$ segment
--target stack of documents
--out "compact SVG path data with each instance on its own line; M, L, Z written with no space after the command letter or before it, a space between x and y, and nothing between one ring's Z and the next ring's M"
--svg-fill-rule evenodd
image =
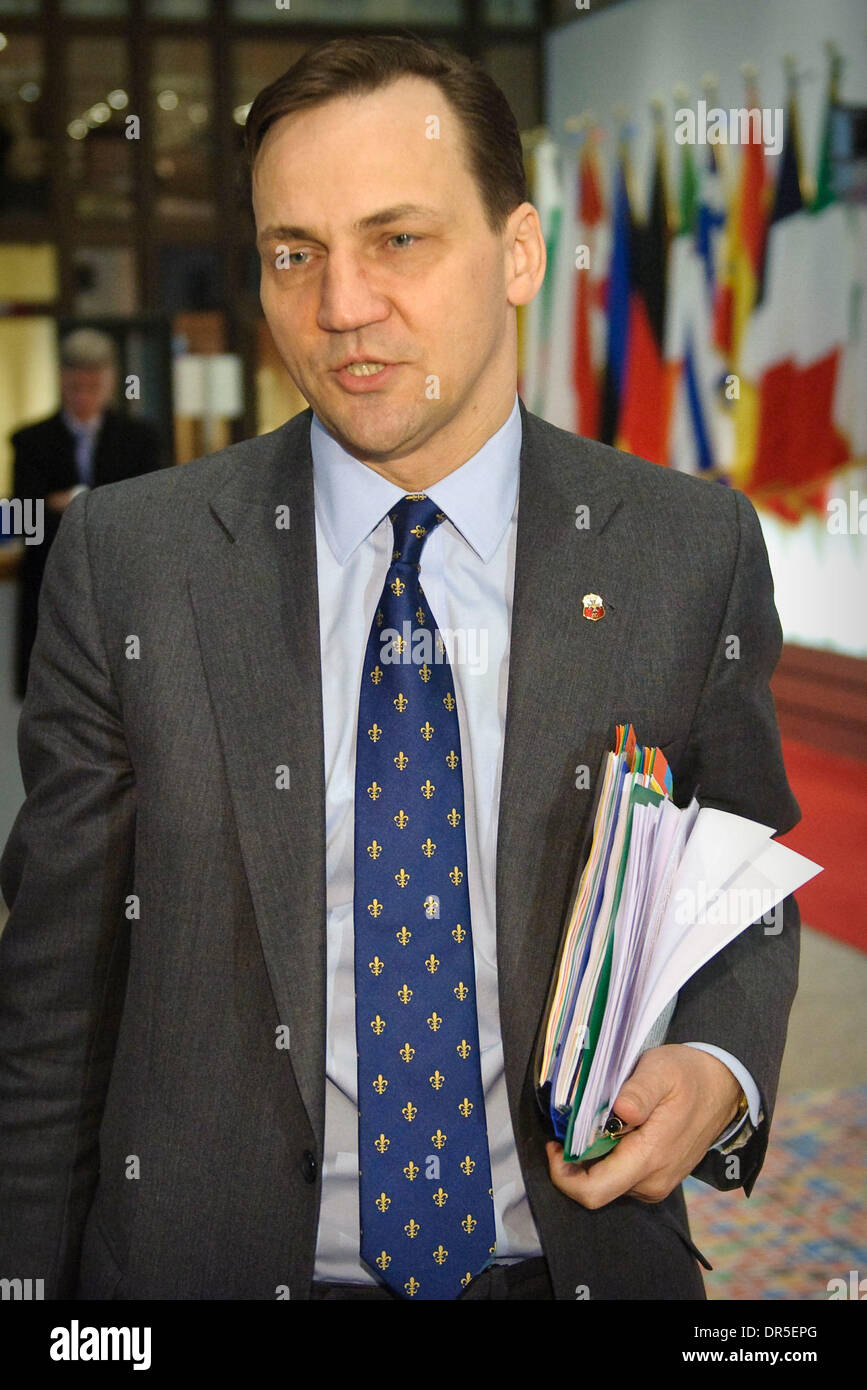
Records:
M672 774L660 749L639 747L632 725L618 725L615 746L603 759L590 849L566 924L537 1054L538 1095L569 1160L588 1160L607 1153L617 1141L605 1128L615 1098L635 1066L653 1026L687 980L749 925L771 934L782 930L782 901L822 868L773 840L774 828L693 801L683 810L672 803Z

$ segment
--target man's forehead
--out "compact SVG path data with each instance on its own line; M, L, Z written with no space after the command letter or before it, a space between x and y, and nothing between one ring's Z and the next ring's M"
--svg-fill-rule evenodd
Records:
M437 138L455 139L459 132L460 119L441 89L431 80L414 75L404 75L370 91L338 93L312 105L277 117L264 136L262 150L272 137L292 125L294 141L302 142L304 125L321 138L339 127L349 127L347 138L360 137L366 130L381 124L393 126L395 133L405 132L409 138L432 138L432 133L426 134L432 124L437 128Z
M452 171L441 178L421 176L420 171L401 165L369 163L359 178L330 182L321 178L295 179L278 172L271 178L268 171L255 188L253 200L258 240L284 239L294 236L313 236L320 230L341 228L361 237L390 226L400 225L402 229L436 229L471 217L472 181L468 175L465 183Z
M315 188L318 202L328 190L322 173L326 161L331 178L341 180L338 196L363 177L377 180L364 212L397 202L424 202L424 191L439 174L443 186L462 168L469 175L465 155L465 139L459 118L436 85L423 79L402 79L372 93L335 97L315 106L278 117L266 132L254 165L252 184L254 198L264 198L276 184L292 189Z

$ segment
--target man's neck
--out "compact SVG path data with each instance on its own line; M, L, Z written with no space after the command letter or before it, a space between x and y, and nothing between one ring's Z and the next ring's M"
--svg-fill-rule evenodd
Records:
M364 457L338 439L339 443L368 467L408 493L423 492L445 477L454 472L475 455L494 434L498 432L510 417L515 400L514 389L508 401L487 412L480 411L468 430L465 425L461 432L440 431L422 446L401 459L380 460L376 458Z
M100 426L104 417L104 411L98 412L84 419L80 418L72 411L65 407L62 407L62 414L69 425L87 428L89 430L94 430Z

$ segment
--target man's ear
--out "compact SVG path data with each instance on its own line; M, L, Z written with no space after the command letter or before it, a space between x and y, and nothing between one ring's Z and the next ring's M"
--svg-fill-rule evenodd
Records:
M547 258L545 242L537 210L530 202L524 202L510 214L504 233L504 238L507 261L507 301L514 306L530 303L538 292L544 280Z

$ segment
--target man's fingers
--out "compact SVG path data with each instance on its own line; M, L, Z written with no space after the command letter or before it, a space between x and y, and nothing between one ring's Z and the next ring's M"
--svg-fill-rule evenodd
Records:
M647 1051L614 1099L610 1110L624 1122L623 1137L612 1151L593 1164L565 1163L560 1144L548 1144L549 1171L553 1184L566 1195L589 1208L597 1208L625 1194L647 1203L661 1202L694 1167L723 1127L737 1083L724 1063L686 1045L671 1044Z
M668 1192L654 1186L653 1179L658 1166L654 1155L655 1141L647 1136L646 1131L636 1130L618 1143L615 1149L591 1165L564 1161L562 1145L551 1143L547 1145L550 1177L554 1185L566 1195L588 1208L595 1209L639 1187L639 1191L632 1194L649 1201L661 1200Z
M634 1128L644 1123L670 1091L670 1079L664 1065L660 1065L658 1050L652 1049L641 1056L635 1068L614 1099L612 1110L623 1123L624 1127Z
M631 1086L624 1086L611 1108L609 1120L615 1115L620 1124L615 1123L609 1132L616 1136L621 1136L635 1129L646 1121L656 1107L657 1102L651 1102L651 1098L646 1092L642 1092Z

